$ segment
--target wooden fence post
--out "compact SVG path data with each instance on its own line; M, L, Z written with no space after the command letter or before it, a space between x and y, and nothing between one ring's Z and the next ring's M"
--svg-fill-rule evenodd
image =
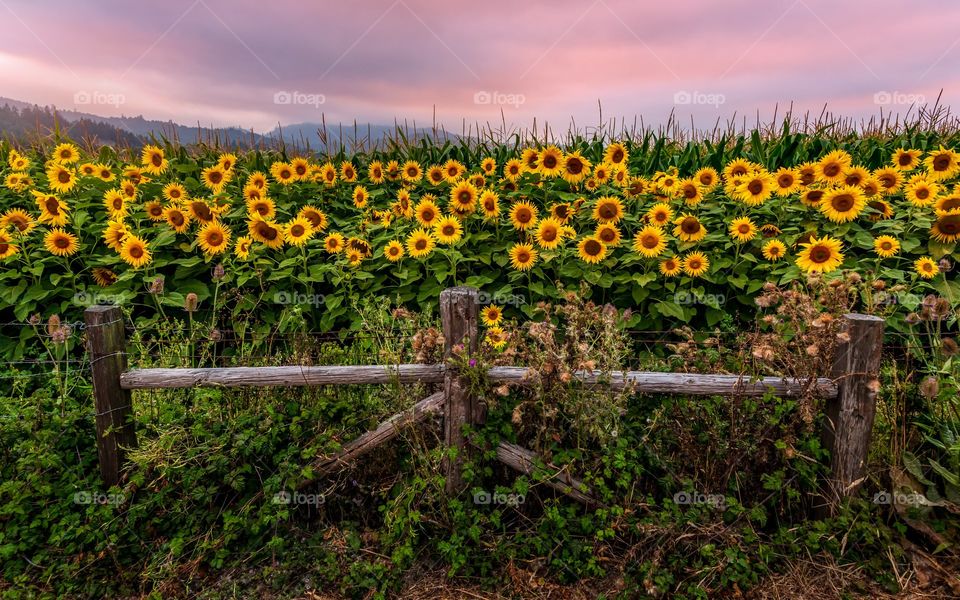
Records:
M119 484L121 468L125 459L125 448L136 447L137 441L131 405L131 392L121 388L120 375L127 369L126 345L122 310L117 306L99 305L87 308L85 312L86 334L91 367L96 416L97 444L101 474L105 484L109 487Z
M876 408L876 397L879 390L879 373L885 321L879 317L857 314L846 314L842 335L846 334L837 348L831 376L836 380L838 391L836 398L827 400L822 438L825 446L831 453L831 474L823 486L823 505L816 508L819 517L831 515L841 500L856 493L863 480Z
M446 480L445 489L448 495L455 495L463 491L462 463L469 453L468 444L463 432L463 427L468 424L472 425L483 422L482 408L470 394L467 382L463 381L455 372L447 370L444 382L445 405L444 433L447 456L443 462ZM478 290L468 287L455 287L444 290L440 296L440 309L445 345L445 360L449 359L455 346L462 344L468 357L476 352L478 345ZM448 454L452 448L453 455Z

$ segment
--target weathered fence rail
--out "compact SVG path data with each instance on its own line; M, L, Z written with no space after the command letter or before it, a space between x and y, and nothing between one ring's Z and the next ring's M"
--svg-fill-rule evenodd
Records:
M319 457L313 466L316 478L350 467L371 451L398 436L403 429L441 415L444 422L446 492L453 495L463 492L462 464L474 451L464 433L465 427L483 424L487 408L472 394L459 372L444 365L401 364L397 365L241 367L127 370L122 312L115 306L90 307L85 314L96 408L97 443L102 477L108 486L120 483L126 450L137 445L130 390L205 387L357 385L399 383L442 383L444 388L345 445L335 455ZM884 320L864 315L846 314L844 342L838 349L831 377L808 381L769 377L757 379L727 374L696 374L629 371L622 372L578 371L573 378L587 388L692 395L761 396L770 393L787 398L810 393L826 400L826 417L822 438L831 452L831 478L824 482L819 514L829 514L841 499L855 493L862 479L875 412L875 403ZM459 345L467 357L478 350L478 293L474 288L458 287L445 290L439 300L447 360ZM503 441L496 450L497 459L521 473L533 474L545 484L591 507L597 503L586 484L574 475L546 462L530 450ZM524 367L491 367L486 373L490 382L527 385L539 375Z

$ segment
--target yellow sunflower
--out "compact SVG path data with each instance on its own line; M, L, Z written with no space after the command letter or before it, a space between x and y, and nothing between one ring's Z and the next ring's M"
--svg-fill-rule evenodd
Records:
M924 164L929 178L935 182L953 178L960 170L960 154L944 147L940 146L937 151L931 151L924 160Z
M423 174L422 169L419 163L412 160L407 160L403 166L401 172L403 180L411 183L419 181L422 177Z
M841 182L844 177L844 172L852 165L852 158L846 151L838 150L825 155L816 165L815 170L817 180L823 183L833 184Z
M32 216L22 209L8 209L0 218L0 230L13 229L18 235L25 235L31 232L35 228L36 224Z
M118 278L115 272L110 269L101 267L95 267L92 272L92 276L96 284L100 287L108 287L116 282Z
M219 156L217 164L227 171L231 171L237 162L237 156L232 153L224 153Z
M105 192L103 199L104 205L112 219L120 219L126 216L128 213L125 196L118 190L113 189Z
M583 238L578 245L578 254L581 260L590 264L596 264L603 260L607 255L607 246L600 240L591 236Z
M621 233L619 229L611 223L599 223L596 228L593 235L607 246L611 248L618 246L621 240Z
M54 195L32 191L31 193L35 196L36 202L41 212L37 221L59 227L65 226L69 218L69 213L70 209L68 205Z
M324 243L325 250L331 254L337 254L344 250L345 246L345 239L343 235L337 232L335 232L326 236Z
M937 199L934 206L935 214L939 216L951 215L956 214L960 214L960 195L955 191L953 194Z
M734 159L727 164L723 170L723 177L728 180L738 177L742 177L754 171L755 167L751 162L744 159Z
M130 232L123 221L109 221L103 233L104 240L108 247L115 251L119 252L125 239Z
M364 208L366 205L369 197L367 190L364 186L359 185L354 188L352 195L352 200L355 207L360 208Z
M100 163L96 163L96 176L105 182L111 182L116 179L116 175L113 171L110 166Z
M76 186L77 178L76 173L62 163L51 163L46 170L46 174L50 189L59 193L68 193Z
M238 259L245 260L249 258L252 246L252 238L245 236L241 236L237 238L234 247L234 254Z
M523 163L518 159L514 158L507 161L504 167L504 177L512 181L516 181L521 175L523 171Z
M877 255L883 258L889 258L894 256L900 251L900 243L893 236L883 235L877 237L874 241L874 250Z
M703 188L692 178L680 180L678 187L678 196L683 199L687 206L697 206L703 199Z
M447 181L453 183L460 179L462 175L466 172L466 169L462 163L454 159L449 159L443 166L444 174Z
M263 197L255 199L247 199L246 204L247 214L252 217L256 216L265 220L270 220L276 217L276 207L274 201L268 198Z
M555 146L551 145L542 149L539 153L537 160L539 173L545 177L556 177L561 173L563 166L562 160L563 156L561 151Z
M675 227L672 234L684 242L696 242L701 240L706 236L707 231L697 217L687 214L682 214L674 221Z
M157 146L153 145L147 145L142 149L141 156L141 161L144 171L152 175L161 175L167 170L169 162L165 157L163 150Z
M493 304L491 304L484 307L481 311L481 318L484 325L488 327L497 327L503 320L502 308Z
M391 240L384 248L384 256L391 262L397 262L403 257L405 252L402 243L397 240Z
M459 220L450 216L446 216L439 219L435 224L433 228L433 233L439 243L446 244L454 244L462 238L462 226Z
M653 224L661 228L667 226L670 222L673 216L673 211L667 203L657 203L650 208L645 215L647 220Z
M495 175L497 166L496 160L492 157L487 156L483 159L480 164L481 170L487 175Z
M843 186L826 191L819 204L820 211L831 221L837 223L843 223L856 219L866 206L866 199L861 189L853 186Z
M436 241L429 232L421 228L413 231L408 237L406 241L406 247L410 256L414 258L423 258L429 255L435 247Z
M526 244L518 243L513 245L509 251L509 256L514 269L520 271L525 271L531 269L537 259L538 254L531 244Z
M642 229L635 235L633 243L633 249L645 257L651 258L659 256L666 249L666 236L661 228L653 225L648 225Z
M419 223L425 227L432 227L436 221L440 218L441 214L439 207L433 201L428 198L423 198L416 206L414 210L415 217Z
M710 264L708 257L703 252L692 252L682 259L682 268L685 274L691 277L700 277L708 272Z
M500 214L499 201L499 197L497 193L491 190L485 190L480 194L479 203L483 211L484 218L488 220L494 220L498 218Z
M742 243L752 240L757 234L757 227L749 217L742 217L733 220L730 225L729 232L732 238L736 241Z
M920 163L920 158L922 154L921 150L899 148L895 150L891 159L891 163L894 168L900 171L910 171L917 167Z
M623 205L618 198L611 196L604 196L597 199L596 203L593 210L593 219L600 223L617 223L624 217L624 210Z
M19 248L16 244L12 243L12 239L4 232L0 232L0 260L4 260L19 253Z
M578 150L564 155L562 162L562 178L569 183L574 185L586 178L589 174L591 166L591 162L582 156Z
M660 262L659 267L660 273L667 277L673 277L679 274L682 270L682 261L675 257L670 257Z
M120 250L120 255L122 259L134 268L138 268L151 263L152 255L145 241L134 235L128 235L125 240Z
M76 236L66 232L62 229L58 228L54 228L46 233L44 239L44 243L47 250L52 254L59 256L69 256L74 254L79 250L79 245Z
M874 171L873 175L880 184L880 192L884 194L892 194L898 192L903 182L903 177L900 171L895 168L889 167L885 167Z
M182 202L188 200L188 194L186 188L180 183L173 182L165 185L162 191L163 196L171 202Z
M475 210L478 194L477 188L471 183L467 181L461 181L454 186L450 192L450 210L459 213L470 213Z
M548 249L553 249L559 246L563 242L562 229L563 224L558 220L552 217L548 217L539 221L534 237L541 248Z
M231 235L231 230L217 221L213 221L202 226L197 235L198 244L208 257L220 254L226 251L229 246Z
M940 192L940 188L938 184L930 182L921 177L911 179L904 188L904 197L913 205L919 207L924 207L929 205L936 200Z
M773 174L775 184L774 191L779 197L785 197L797 192L801 187L800 177L797 171L791 168L782 167Z
M356 170L353 164L349 161L343 161L340 166L339 173L342 180L346 182L351 183L356 181L357 175Z
M521 160L526 171L532 173L538 171L538 162L539 154L537 150L533 148L527 147L522 150L521 155Z
M604 152L604 162L605 162L615 165L626 165L629 158L629 152L625 145L619 142L613 142L607 146Z
M765 171L761 170L745 176L742 181L737 187L735 192L736 198L749 206L757 206L761 205L770 198L773 193L776 186L774 177Z
M221 193L230 179L230 173L218 165L213 165L204 169L201 173L201 178L204 185L215 193Z
M282 227L273 221L264 220L256 218L248 222L248 232L250 237L256 241L262 243L272 249L277 249L283 246L285 240Z
M183 233L189 228L190 222L190 215L182 209L176 206L172 206L164 209L163 216L169 226L177 233Z
M63 165L68 165L79 161L80 157L79 149L74 145L70 143L59 143L54 149L51 156L52 160Z
M764 258L771 262L775 262L781 259L785 256L787 250L785 244L779 240L773 239L765 243L762 248L762 254Z
M843 181L843 185L852 186L861 186L865 180L869 177L869 172L864 168L860 166L851 166L844 170Z
M697 183L699 185L708 191L713 189L719 183L719 175L715 168L709 167L703 167L696 171L693 178Z
M309 220L304 217L297 217L284 225L284 234L286 242L293 246L298 247L303 246L307 241L313 237L315 231Z
M400 181L401 177L400 166L398 160L390 160L384 168L384 172L386 179L392 182Z
M937 218L930 231L931 238L943 243L952 243L960 239L960 212L957 213L944 215Z
M517 230L524 231L536 225L538 212L536 208L531 203L521 201L514 204L509 211L509 216L513 227Z
M795 263L806 272L817 272L828 273L836 269L842 264L844 257L841 251L842 246L839 240L826 236L819 238L812 236L809 242L799 244L801 248Z
M438 165L434 165L429 167L426 174L427 179L432 185L436 186L440 185L446 181L446 177L442 166Z
M939 268L936 262L929 257L921 257L914 262L914 269L919 276L924 279L931 279L939 273Z
M328 227L328 219L325 213L314 206L309 205L301 208L297 216L308 220L314 232L322 232Z
M192 219L204 223L208 223L213 221L216 219L216 215L211 207L204 200L192 200L187 203L186 207L190 214Z
M308 160L301 157L290 160L290 166L293 171L295 180L301 181L307 178L311 170L311 166Z
M369 181L374 184L379 184L384 182L385 178L382 162L380 161L373 161L367 165L367 176Z

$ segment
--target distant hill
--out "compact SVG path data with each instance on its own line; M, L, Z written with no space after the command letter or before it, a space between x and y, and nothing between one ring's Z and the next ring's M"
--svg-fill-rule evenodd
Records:
M151 120L141 116L106 117L76 110L61 110L54 106L42 106L0 96L0 137L28 141L33 137L49 135L57 122L62 134L77 141L91 140L95 143L139 148L153 139L176 141L182 144L194 144L200 142L223 147L274 147L282 143L289 148L317 153L336 153L342 147L351 152L361 149L385 148L391 140L403 137L410 141L424 137L455 141L459 136L427 128L398 125L349 125L306 122L277 127L263 134L237 127L220 128L183 125L172 121Z

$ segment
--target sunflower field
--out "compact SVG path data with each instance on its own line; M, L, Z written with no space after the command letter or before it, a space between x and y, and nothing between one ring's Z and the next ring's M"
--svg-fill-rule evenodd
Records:
M234 152L159 143L139 149L80 148L71 142L51 141L20 149L4 142L0 202L0 308L10 322L51 311L78 320L85 305L105 300L134 306L141 318L154 318L191 297L201 305L259 318L265 328L278 327L287 311L296 310L319 331L352 327L355 299L371 295L387 297L421 310L434 306L443 287L472 284L513 317L532 312L537 301L556 299L559 288L587 284L593 299L633 310L630 327L657 330L680 322L713 326L729 315L749 319L757 313L754 299L765 282L785 283L816 273L832 278L849 269L883 284L867 302L889 304L889 327L897 328L928 292L960 298L960 287L951 277L960 225L960 138L936 132L899 132L886 137L831 137L785 131L776 136L679 143L650 135L627 141L570 139L567 143L419 145L330 157L294 156L280 150ZM8 354L24 340L7 340Z

